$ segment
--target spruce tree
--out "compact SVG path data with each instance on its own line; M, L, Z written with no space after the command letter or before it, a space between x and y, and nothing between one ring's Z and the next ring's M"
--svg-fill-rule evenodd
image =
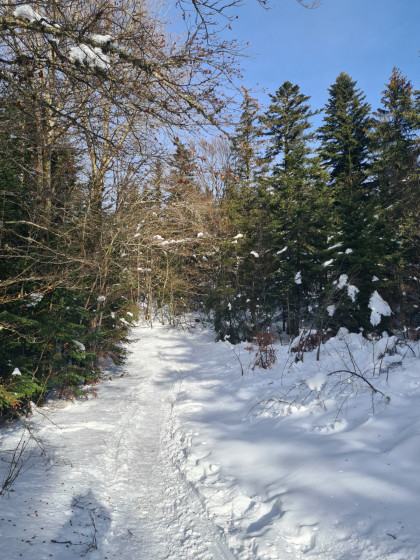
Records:
M318 113L311 110L311 106L307 103L311 97L302 94L298 85L294 85L286 80L274 95L270 95L271 103L261 120L266 126L265 136L270 137L270 144L267 150L267 156L273 159L277 158L275 165L275 170L279 175L282 171L285 175L289 172L296 174L296 170L304 168L305 158L310 152L308 141L314 136L309 131L311 127L310 118Z
M368 163L368 133L371 125L370 112L370 105L365 101L366 97L356 86L356 82L346 73L341 73L337 78L335 83L329 88L329 99L325 108L324 125L319 128L318 137L321 142L320 154L323 161L329 168L332 182L344 182L358 174L364 179Z
M385 292L397 311L396 318L402 326L414 325L419 304L418 281L420 269L420 232L419 217L420 213L419 168L420 146L418 136L420 128L420 104L419 93L414 91L411 83L398 69L394 68L382 96L382 106L374 114L374 130L372 136L375 158L372 172L379 192L380 204L378 216L383 232L383 236L387 241L387 257L381 281Z
M225 173L225 192L222 202L222 211L225 216L228 236L221 249L219 275L214 289L208 302L215 311L215 327L220 337L228 336L231 342L246 339L254 332L263 328L269 311L266 307L267 286L271 272L270 268L272 259L268 242L268 222L266 194L264 181L265 167L262 151L261 125L259 121L259 107L256 100L249 95L248 91L244 89L244 98L240 108L241 112L240 118L231 140L231 149L229 166Z
M246 188L251 189L255 184L255 180L259 174L261 169L262 155L261 157L262 146L261 127L259 123L260 108L256 99L251 97L248 91L244 87L244 98L240 108L241 114L239 122L231 139L232 143L231 152L231 171L234 175L236 180L241 184L241 191Z
M276 262L276 275L271 287L272 304L283 309L283 328L287 327L289 334L297 335L302 324L304 312L308 310L309 300L319 286L319 262L322 239L319 209L324 199L321 195L325 181L323 172L317 161L310 157L311 152L310 143L312 137L310 118L316 114L308 103L310 97L302 94L298 86L286 81L271 97L272 102L262 118L265 128L264 135L270 139L266 154L272 161L272 171L269 181L272 247Z
M370 105L366 102L365 97L348 74L341 73L329 90L329 98L325 108L324 124L318 129L318 138L320 142L320 156L330 175L329 187L331 191L333 226L329 234L330 244L330 263L327 270L330 280L337 281L340 275L345 274L358 291L349 292L351 297L342 298L342 293L337 293L336 299L345 301L332 320L338 326L343 325L354 330L370 327L368 306L369 298L374 289L371 279L376 277L381 259L381 249L374 219L376 201L372 184L368 179L369 157L369 134L372 122L370 115Z
M169 195L168 201L173 202L184 200L195 190L197 190L197 185L195 176L196 168L195 156L193 151L181 141L177 141L176 145L176 149L171 159L167 190Z

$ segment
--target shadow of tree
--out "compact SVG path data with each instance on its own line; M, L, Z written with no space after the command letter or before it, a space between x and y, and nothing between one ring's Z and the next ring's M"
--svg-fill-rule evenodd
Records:
M95 497L90 489L86 494L80 494L73 497L71 504L71 510L72 514L65 524L59 531L56 538L50 541L58 545L63 545L67 548L71 548L82 557L95 550L101 550L104 539L108 532L111 521L109 512Z

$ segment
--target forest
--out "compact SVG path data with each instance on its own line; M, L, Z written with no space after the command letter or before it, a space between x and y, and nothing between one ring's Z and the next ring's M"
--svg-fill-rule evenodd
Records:
M310 92L302 92L299 85L285 80L270 96L269 106L261 107L252 92L241 86L241 45L225 39L220 27L230 25L223 2L180 2L173 8L182 22L182 33L173 29L174 12L132 0L115 3L108 0L40 1L25 5L14 1L1 4L0 107L0 415L10 415L53 393L62 399L79 395L81 385L95 381L104 356L119 364L124 358L124 340L139 312L150 322L175 323L190 311L199 311L212 321L218 339L237 343L274 330L294 337L306 328L319 341L336 334L340 326L372 338L386 330L417 341L420 327L420 209L419 164L420 94L398 68L390 68L380 107L370 107L354 76L341 72L330 87L326 107L311 107Z

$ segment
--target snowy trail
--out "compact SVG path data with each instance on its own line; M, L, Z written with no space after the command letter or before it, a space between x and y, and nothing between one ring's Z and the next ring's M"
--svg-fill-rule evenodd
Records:
M14 556L0 556L2 560L17 558L37 559L55 557L65 560L86 555L89 559L160 560L230 560L234 558L216 527L207 517L200 499L168 456L164 435L170 431L171 410L178 388L177 366L166 358L163 339L158 349L151 329L139 327L133 330L133 337L138 339L131 347L132 352L124 368L124 375L108 379L101 385L99 398L58 409L51 415L54 425L46 421L42 436L57 448L55 455L65 457L64 464L57 465L47 473L48 483L42 482L42 468L33 470L16 485L16 492L25 493L35 475L40 487L44 486L40 500L27 496L29 514L22 537L30 533L30 540L21 539ZM15 530L5 534L3 522L0 526L3 551L17 547ZM2 518L15 516L15 512L10 508ZM13 506L10 499L0 505Z
M104 479L109 480L115 514L113 521L109 543L111 558L120 556L122 542L126 541L124 558L137 558L141 550L140 557L158 560L186 558L207 559L229 559L233 557L207 518L201 504L179 472L169 460L166 449L162 445L162 435L170 418L170 411L177 382L176 375L170 384L163 381L162 375L175 366L165 360L163 347L158 350L152 348L147 352L150 362L144 365L141 353L134 353L128 361L125 368L129 372L131 389L126 401L125 410L107 447L106 465Z
M96 560L420 560L419 466L420 458L419 372L420 342L397 346L393 336L370 342L358 334L342 333L322 346L319 362L314 352L306 354L304 361L296 363L287 346L276 345L278 363L272 370L252 369L253 354L246 343L233 347L227 342L215 342L212 330L194 321L188 330L141 326L133 329L130 354L124 368L109 368L98 388L99 397L73 403L54 402L35 410L30 423L52 461L45 466L41 461L19 476L8 498L0 500L0 560L74 560L81 558ZM378 399L372 411L372 395L361 387L347 396L345 414L337 420L337 407L343 404L331 396L321 402L317 392L287 413L255 407L267 397L281 395L285 387L317 386L329 371L339 370L351 358L363 372L377 372L369 378L390 400ZM7 460L23 432L17 425L0 430L0 483L7 469Z

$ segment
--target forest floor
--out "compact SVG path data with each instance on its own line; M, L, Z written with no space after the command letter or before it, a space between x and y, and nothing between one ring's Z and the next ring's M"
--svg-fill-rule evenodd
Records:
M274 344L278 361L271 369L253 368L255 351L246 350L249 344L233 346L226 342L214 342L214 332L194 320L187 329L140 325L133 329L129 357L124 367L105 367L97 398L72 402L50 401L27 418L27 429L13 423L0 431L0 483L13 471L12 452L27 442L20 459L15 457L16 466L24 466L14 484L0 501L0 560L86 559L91 560L218 560L222 559L395 560L418 560L420 556L420 476L420 343L402 344L390 336L373 343L344 331L321 347L319 362L315 352L306 353L299 362L289 346Z

